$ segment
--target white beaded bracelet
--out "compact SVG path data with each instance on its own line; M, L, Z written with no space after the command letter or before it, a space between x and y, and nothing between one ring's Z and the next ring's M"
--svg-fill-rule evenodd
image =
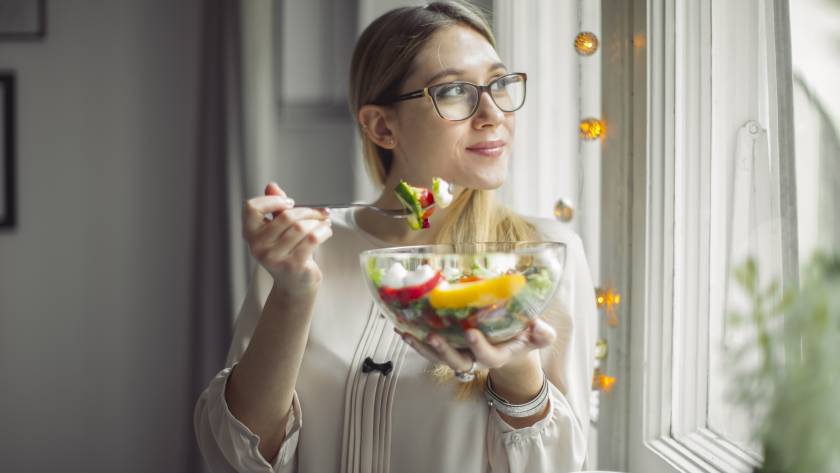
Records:
M538 413L544 408L548 401L548 386L547 377L543 372L543 384L540 391L535 398L528 402L523 404L513 404L503 398L493 389L489 376L487 377L485 385L485 397L490 407L495 408L498 412L511 417L529 417Z

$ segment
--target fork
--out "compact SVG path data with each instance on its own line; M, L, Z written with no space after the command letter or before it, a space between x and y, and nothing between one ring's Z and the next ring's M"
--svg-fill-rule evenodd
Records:
M374 211L389 217L402 219L407 218L414 213L409 210L404 208L400 209L386 209L370 204L359 203L337 204L297 204L296 202L295 207L320 208L332 209L351 208L358 207L367 208ZM436 206L433 203L421 209L424 211Z

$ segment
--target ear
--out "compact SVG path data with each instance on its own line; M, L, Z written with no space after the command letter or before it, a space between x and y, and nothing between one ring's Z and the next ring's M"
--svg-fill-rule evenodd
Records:
M362 127L364 134L373 142L377 145L385 149L394 149L396 146L395 128L391 119L391 112L383 106L366 104L360 108L357 118Z

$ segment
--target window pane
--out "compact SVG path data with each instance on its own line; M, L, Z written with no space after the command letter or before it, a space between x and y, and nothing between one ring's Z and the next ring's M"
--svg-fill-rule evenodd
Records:
M840 90L836 85L840 72L840 31L836 26L840 20L840 0L798 0L790 4L793 77L798 247L800 267L804 266L816 249L840 251L840 220L836 203L840 197ZM729 239L727 246L712 251L712 255L727 251L731 254L727 269L730 273L748 255L756 256L762 288L781 275L781 252L776 235L782 222L777 217L778 182L777 167L772 161L772 140L760 135L742 143L736 136L734 155L712 157L734 165L719 166L712 174L712 189L730 189L725 201L711 212L732 212L723 230ZM717 293L721 303L710 315L709 429L756 455L761 449L749 438L753 422L744 410L730 401L733 379L725 350L751 342L752 332L747 326L739 328L729 325L725 313L734 309L744 309L748 304L731 278L718 292L712 280L712 298ZM747 173L738 166L739 153L748 151L754 158ZM766 68L765 45L759 40L756 59L759 70ZM768 121L760 114L754 118L760 134ZM738 222L739 206L751 220ZM760 100L767 95L765 89L757 94ZM758 38L764 37L759 24ZM715 115L714 120L725 119Z
M791 3L792 50L794 81L794 99L798 233L800 262L803 266L817 249L837 251L840 247L840 222L837 203L840 196L840 128L840 89L837 85L840 77L840 30L837 26L840 22L840 2L827 0L799 0Z

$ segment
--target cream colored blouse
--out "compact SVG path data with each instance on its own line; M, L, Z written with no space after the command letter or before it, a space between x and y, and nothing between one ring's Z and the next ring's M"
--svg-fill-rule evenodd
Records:
M570 339L562 352L550 347L541 350L542 365L550 380L550 414L532 426L515 430L481 399L455 400L456 381L438 384L429 374L430 363L394 333L391 323L377 311L365 285L359 262L360 251L389 245L358 228L352 210L332 211L334 236L319 247L314 256L324 276L315 304L311 327L282 447L272 464L264 460L258 450L259 438L229 412L224 395L227 378L248 344L271 286L271 276L260 267L255 274L235 324L235 332L226 365L210 383L195 405L194 425L201 452L213 472L288 472L311 473L342 472L534 472L555 473L581 470L587 453L586 436L589 420L589 396L597 314L592 281L579 236L555 221L529 218L545 239L567 243L566 265L561 286L544 316L556 317L562 327L557 340ZM387 376L376 370L364 373L361 366L367 356L379 363L391 360L394 368Z

